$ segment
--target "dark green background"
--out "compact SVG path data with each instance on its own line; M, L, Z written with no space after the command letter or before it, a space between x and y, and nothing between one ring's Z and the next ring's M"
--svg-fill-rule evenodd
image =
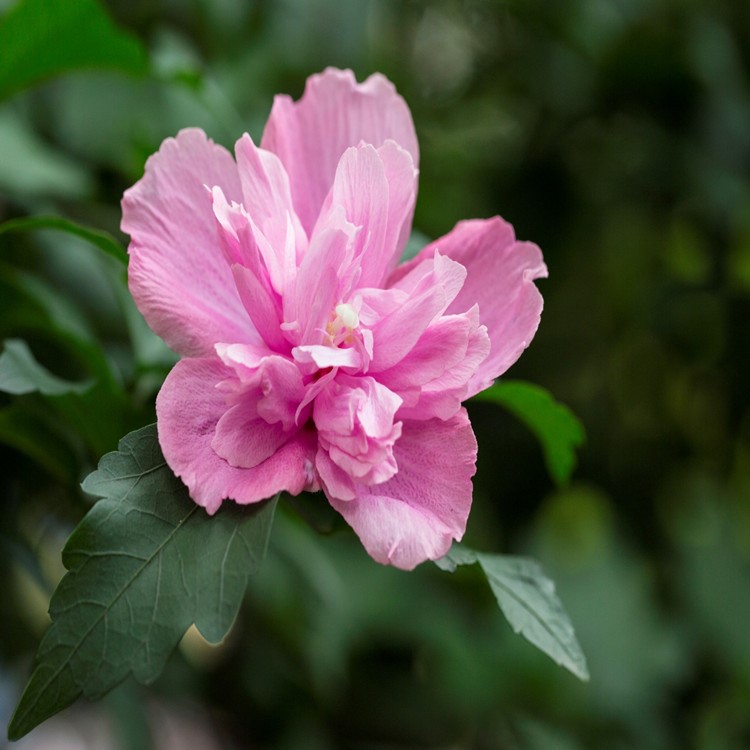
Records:
M145 158L180 127L197 125L229 147L244 129L258 139L275 93L301 94L306 76L328 65L352 68L360 79L378 69L394 81L412 109L423 154L415 229L436 238L461 219L501 214L543 249L551 277L540 283L546 306L538 335L510 375L545 386L579 415L589 433L572 485L557 491L544 469L539 445L513 417L490 403L469 406L481 449L467 542L480 550L535 554L555 581L589 659L591 682L580 683L510 632L478 571L464 570L452 577L427 564L411 575L371 563L350 532L316 536L289 505L279 514L268 559L225 646L212 651L191 639L152 688L127 685L100 705L75 707L60 717L90 732L102 720L120 749L146 748L149 732L160 748L169 719L182 727L201 722L225 748L606 748L731 750L750 746L750 21L750 5L742 1L610 0L432 2L296 0L126 0L106 3L108 14L147 49L147 63L119 49L114 64L148 71L135 75L100 68L72 72L15 93L0 104L0 219L54 212L116 233L121 192L141 175ZM44 626L49 591L61 575L59 553L64 539L89 504L76 484L126 431L152 420L152 399L171 360L151 339L137 334L137 357L126 331L117 266L66 234L41 233L0 236L0 336L26 339L39 359L61 377L82 379L115 371L79 403L66 397L0 396L2 615L0 619L0 716L6 724ZM321 496L297 504L326 530L332 525ZM12 68L0 49L2 75Z

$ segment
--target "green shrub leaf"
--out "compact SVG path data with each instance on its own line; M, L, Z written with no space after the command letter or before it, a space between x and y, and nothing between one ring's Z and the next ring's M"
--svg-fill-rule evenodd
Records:
M257 571L265 554L277 499L246 508L229 503L211 518L189 498L186 489L165 464L158 442L155 425L132 432L120 441L117 451L103 456L98 469L83 482L84 490L100 498L70 536L62 555L68 571L55 591L49 608L53 622L38 649L36 666L10 724L7 736L17 739L82 695L98 699L131 674L145 685L157 679L168 658L192 622L209 642L218 642L227 634L238 612L250 575Z
M123 247L116 239L106 232L81 225L68 219L56 216L31 216L7 221L0 225L0 234L13 231L22 231L48 229L63 231L82 238L106 254L123 264L127 264L127 255Z
M453 572L457 566L478 563L486 576L500 608L513 629L542 651L582 680L589 680L589 675L585 657L576 638L572 624L555 592L554 583L546 576L538 563L533 559L515 556L484 554L455 544L448 554L436 563L441 569Z
M50 396L55 396L73 393L82 394L91 388L93 381L72 382L58 377L41 365L35 358L25 342L19 339L9 339L4 342L3 352L0 356L0 391L15 395L37 392Z
M499 381L489 388L475 396L475 400L495 403L505 407L519 419L535 434L541 445L546 465L550 474L558 485L563 485L569 480L576 464L576 449L582 445L585 439L584 427L568 407L556 401L549 392L538 386L520 381Z
M38 82L72 69L96 67L106 67L137 74L147 71L146 54L138 40L117 28L96 0L18 0L0 19L0 46L3 64L0 68L0 100Z

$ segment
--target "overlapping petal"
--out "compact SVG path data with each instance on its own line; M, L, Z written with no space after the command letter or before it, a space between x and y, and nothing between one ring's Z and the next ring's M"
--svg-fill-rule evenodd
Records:
M199 356L211 353L216 341L256 342L261 340L247 317L234 286L230 269L221 250L207 186L218 185L231 200L240 200L242 196L239 176L235 162L226 150L210 141L200 129L188 129L165 141L158 152L149 158L143 178L125 193L122 203L122 230L130 235L129 287L139 309L151 327L170 347L183 356Z
M356 485L356 497L345 501L330 496L331 503L354 529L368 552L376 561L409 570L427 559L437 559L448 552L453 539L460 540L464 533L472 499L472 477L475 473L476 441L464 409L450 420L409 421L404 423L401 437L393 448L399 471L389 481L373 486Z
M380 74L374 74L362 83L357 82L352 72L330 69L308 78L303 97L296 103L289 96L277 96L261 140L261 147L278 155L289 174L294 205L303 226L309 234L314 226L333 181L340 158L346 149L364 142L378 148L389 138L411 154L414 165L418 166L419 152L415 130L408 106L397 93L393 84Z
M379 484L392 477L398 470L393 454L394 445L401 435L401 423L395 421L395 416L403 401L400 397L372 377L353 378L344 375L332 380L316 398L313 417L318 435L320 448L327 453L330 460L349 477L349 486L353 488L355 482L367 484Z
M363 287L379 287L396 264L407 239L415 202L417 173L411 154L390 140L378 149L364 143L346 150L340 158L331 189L325 202L321 216L323 221L331 207L342 207L348 221L362 230L357 234L352 260L357 264L357 285Z
M194 501L213 514L228 497L240 504L254 503L267 498L283 490L296 494L305 489L318 489L313 467L316 440L313 432L305 429L298 430L271 455L251 468L234 468L215 451L212 445L219 422L229 410L225 393L216 385L233 376L233 371L216 358L187 358L181 360L171 371L158 394L156 406L159 441L166 460L170 467L186 484ZM278 427L269 426L275 435ZM253 429L263 429L262 425L256 424Z
M438 253L422 258L388 292L402 292L404 302L393 307L372 327L374 342L371 372L379 372L393 367L410 352L430 324L443 314L459 292L466 276L465 267ZM370 303L374 297L386 295L369 292L366 298Z
M425 247L412 261L399 267L391 278L391 283L399 287L419 265L437 251L466 267L467 276L463 286L447 309L448 313L462 313L478 303L481 323L487 327L491 344L490 352L471 379L468 395L472 395L487 387L496 378L503 374L518 358L531 341L539 325L543 301L534 281L547 276L547 270L538 247L532 243L516 241L512 226L498 217L487 220L460 221L450 233Z

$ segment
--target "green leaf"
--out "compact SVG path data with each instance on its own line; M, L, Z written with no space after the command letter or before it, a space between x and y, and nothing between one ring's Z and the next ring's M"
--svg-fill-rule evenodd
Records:
M515 632L524 636L527 640L582 680L589 680L589 675L585 657L575 636L574 629L555 592L554 583L546 576L538 563L533 559L515 556L485 554L454 544L448 554L435 563L443 570L452 572L459 566L478 563L485 574L501 610Z
M534 433L541 444L546 465L550 474L558 485L563 485L569 480L576 464L576 449L582 445L585 439L584 427L568 407L556 401L549 392L538 386L520 381L500 381L474 397L474 400L495 403L505 407L519 419Z
M83 159L76 159L54 147L38 135L30 118L25 120L15 108L3 107L0 111L0 152L3 156L0 160L0 191L15 197L29 198L39 196L64 198L68 200L88 197L92 194L93 180L83 163Z
M277 499L248 508L229 503L211 518L188 497L187 490L164 463L154 424L123 437L117 451L103 456L98 469L83 482L83 490L101 497L70 536L62 557L68 571L54 593L49 610L53 623L39 646L36 667L10 723L8 737L16 740L83 694L91 700L101 697L132 673L138 681L148 684L156 679L185 631L193 622L208 641L217 643L227 634L238 612L250 575L258 570L266 550Z
M55 216L32 216L7 221L0 225L0 234L13 231L23 231L43 229L50 229L63 231L81 238L85 240L122 264L127 264L127 254L122 246L116 239L105 231L89 228L67 219Z
M3 64L0 68L0 100L40 81L73 69L103 67L116 69L135 74L145 73L147 69L146 54L136 38L116 27L96 0L19 0L0 19L0 46Z
M27 345L24 341L17 339L9 339L4 342L4 348L0 358L0 391L11 394L18 395L37 392L50 396L55 396L74 393L79 394L84 393L92 387L94 381L73 382L57 377L37 362Z

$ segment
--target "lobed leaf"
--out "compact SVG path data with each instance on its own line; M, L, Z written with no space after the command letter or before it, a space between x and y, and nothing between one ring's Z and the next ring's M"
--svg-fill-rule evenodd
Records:
M260 567L267 545L277 499L247 508L229 503L211 518L189 498L186 489L165 464L159 445L154 424L131 433L121 440L117 451L104 455L97 470L84 480L83 490L100 497L69 538L62 557L68 571L55 591L49 608L53 623L40 644L35 668L8 728L8 737L16 740L81 696L98 699L131 674L142 683L154 682L185 631L193 622L208 641L217 643L226 635L236 616L250 576Z
M113 68L136 74L145 73L147 69L145 50L137 39L116 27L99 3L94 0L18 0L0 19L0 47L3 63L0 67L0 100L33 84L72 69L99 67Z
M585 432L581 423L568 407L556 401L549 392L538 386L520 381L498 381L489 388L475 396L475 400L495 403L505 407L519 419L535 434L541 445L548 471L558 485L565 484L570 478L576 464L576 449L582 445L585 439Z
M554 584L544 573L540 565L533 559L515 556L485 554L454 544L447 555L435 563L442 569L453 573L457 566L479 563L486 576L500 608L513 629L559 664L581 679L588 680L589 675L585 657L576 638L573 626L556 593Z

